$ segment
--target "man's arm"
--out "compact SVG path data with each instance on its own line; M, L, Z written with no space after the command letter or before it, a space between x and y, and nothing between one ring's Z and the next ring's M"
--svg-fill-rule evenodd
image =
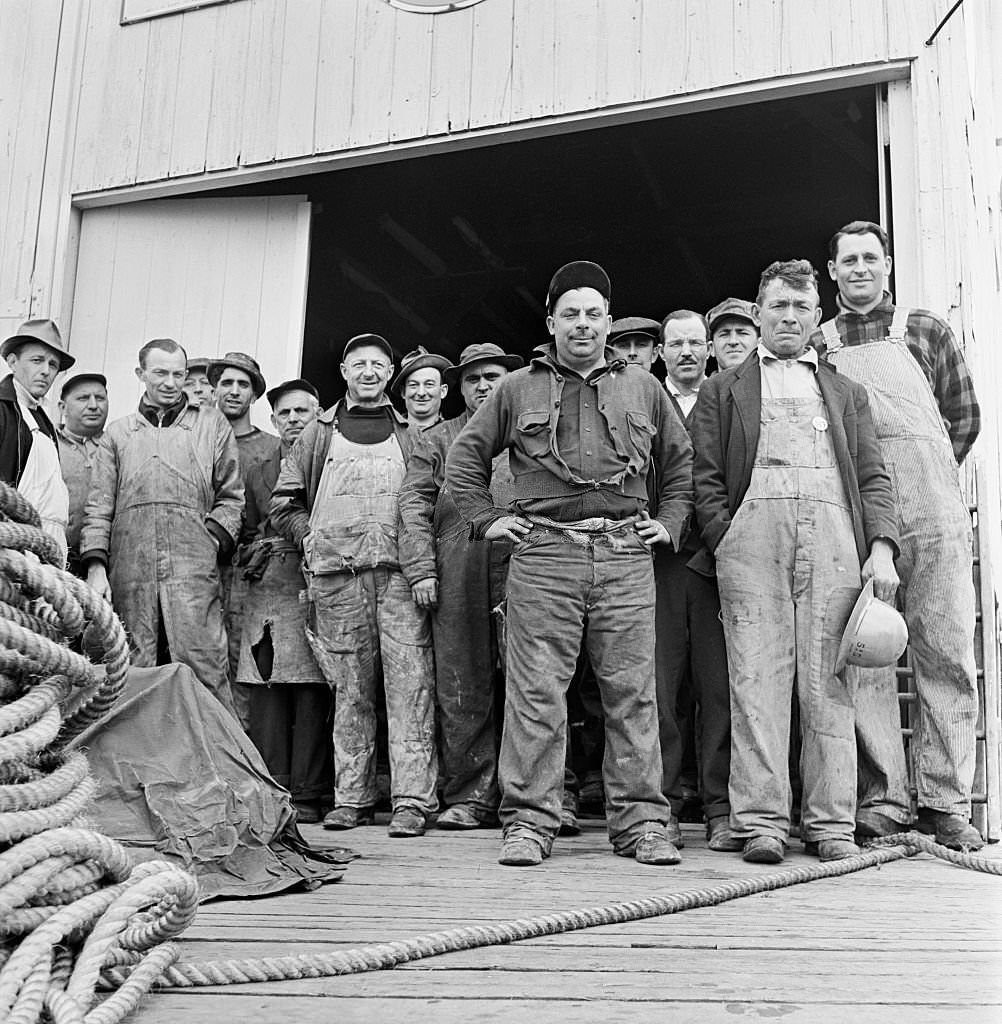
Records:
M438 580L434 531L434 514L439 492L438 480L444 472L444 442L418 437L408 459L406 472L399 494L398 503L400 522L399 548L401 569L412 589L415 601L420 607L434 607L437 603L437 586Z
M731 518L726 475L726 461L720 417L721 407L721 394L713 377L700 387L692 419L692 434L694 449L693 478L695 514L703 540L711 552L715 550L730 526Z
M657 431L652 440L652 454L658 488L656 521L664 526L676 551L680 548L686 524L693 511L693 448L687 430L671 406L670 399L659 385L655 394L656 407L652 418Z
M206 516L206 526L218 544L221 557L227 558L232 554L241 528L245 502L244 487L240 473L239 450L231 428L221 415L216 422L213 440L213 464L211 468L211 476L213 488L213 504Z
M934 345L933 356L935 360L933 390L950 437L957 463L961 463L979 435L981 424L980 407L974 391L973 380L960 347L948 323L936 316L935 323L936 330L929 335Z
M282 461L281 467L269 506L270 523L277 533L301 549L303 540L310 531L310 511L308 507L308 480L309 464L318 433L318 425L314 422L308 425L294 443L289 453Z
M107 600L111 599L110 587L107 576L110 548L110 535L116 507L119 469L117 447L110 431L106 431L102 438L96 455L87 499L85 503L80 539L80 562L88 571L87 582Z

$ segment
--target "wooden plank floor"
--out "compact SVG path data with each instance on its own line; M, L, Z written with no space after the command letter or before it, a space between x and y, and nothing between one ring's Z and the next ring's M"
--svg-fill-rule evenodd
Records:
M777 1020L790 1024L890 1021L894 1024L1002 1022L1002 878L966 871L925 856L738 900L714 908L441 956L389 970L345 977L162 992L149 996L133 1019L142 1024L212 1024L396 1022L521 1021L540 1024L635 1021L718 1022ZM207 904L183 939L184 961L330 951L405 938L464 924L506 920L710 886L783 868L745 865L738 855L709 853L699 827L685 826L684 862L679 867L646 867L612 855L601 822L586 822L583 836L558 841L552 858L536 869L516 869L497 866L499 832L448 833L432 831L418 840L389 840L382 824L339 834L308 826L303 831L316 846L348 844L361 853L341 882L314 892ZM786 865L814 863L795 844ZM1001 857L997 846L985 855Z

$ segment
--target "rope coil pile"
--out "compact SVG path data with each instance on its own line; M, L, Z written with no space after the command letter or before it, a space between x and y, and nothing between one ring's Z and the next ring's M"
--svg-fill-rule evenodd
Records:
M15 1024L33 1024L45 1014L57 1024L113 1024L132 1011L157 978L180 956L177 945L170 942L194 917L199 896L194 877L167 862L151 861L135 867L122 845L87 828L83 814L96 789L82 752L65 753L63 745L110 709L125 685L129 662L126 635L112 609L87 585L61 569L58 547L42 530L37 514L14 489L0 482L0 1019ZM99 1003L96 994L104 968L129 963L129 971L117 970L118 991Z

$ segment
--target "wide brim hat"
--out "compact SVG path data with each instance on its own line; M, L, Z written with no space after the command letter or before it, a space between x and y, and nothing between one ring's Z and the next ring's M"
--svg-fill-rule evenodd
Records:
M403 357L399 371L391 385L391 389L394 393L401 394L402 388L408 376L420 369L431 368L437 369L444 378L445 372L452 368L452 364L446 357L430 352L419 346L419 348Z
M228 367L237 369L247 373L251 379L255 398L260 398L266 390L266 383L257 361L247 354L240 352L229 352L223 356L212 360L209 364L206 373L208 379L213 388L217 387L219 379L224 369Z
M444 374L444 380L451 387L456 386L461 379L462 371L473 364L481 362L490 362L499 364L509 370L517 369L525 365L522 357L518 355L505 353L501 347L493 343L473 343L462 350L458 364L451 366Z
M274 408L276 401L283 395L291 391L303 391L311 395L319 402L319 393L315 386L310 382L301 378L297 378L283 382L267 391L266 397L270 405Z
M876 598L872 578L863 587L851 614L842 637L835 665L835 672L839 673L848 665L870 668L880 668L895 665L904 652L908 642L908 630L903 616L892 606Z
M66 395L79 384L88 381L94 381L107 389L107 380L104 374L96 372L83 372L72 376L65 381L61 388L60 395L60 400L65 399Z
M752 303L738 298L728 297L708 311L706 315L709 330L711 337L717 323L727 318L744 320L756 326Z
M17 350L26 343L33 342L40 343L56 353L60 365L59 369L61 373L73 366L76 360L65 349L57 326L52 319L35 319L26 321L20 325L16 334L6 339L0 346L0 354L4 359L12 352Z

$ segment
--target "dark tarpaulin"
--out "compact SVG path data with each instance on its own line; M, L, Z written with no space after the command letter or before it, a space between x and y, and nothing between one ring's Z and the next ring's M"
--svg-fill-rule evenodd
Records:
M340 878L353 854L347 850L312 850L297 830L290 794L271 778L259 753L234 719L185 665L174 664L160 667L131 669L125 692L112 709L70 744L85 751L99 789L89 816L95 827L133 849L138 859L156 856L180 862L198 876L203 899L265 895L298 886L312 888Z

